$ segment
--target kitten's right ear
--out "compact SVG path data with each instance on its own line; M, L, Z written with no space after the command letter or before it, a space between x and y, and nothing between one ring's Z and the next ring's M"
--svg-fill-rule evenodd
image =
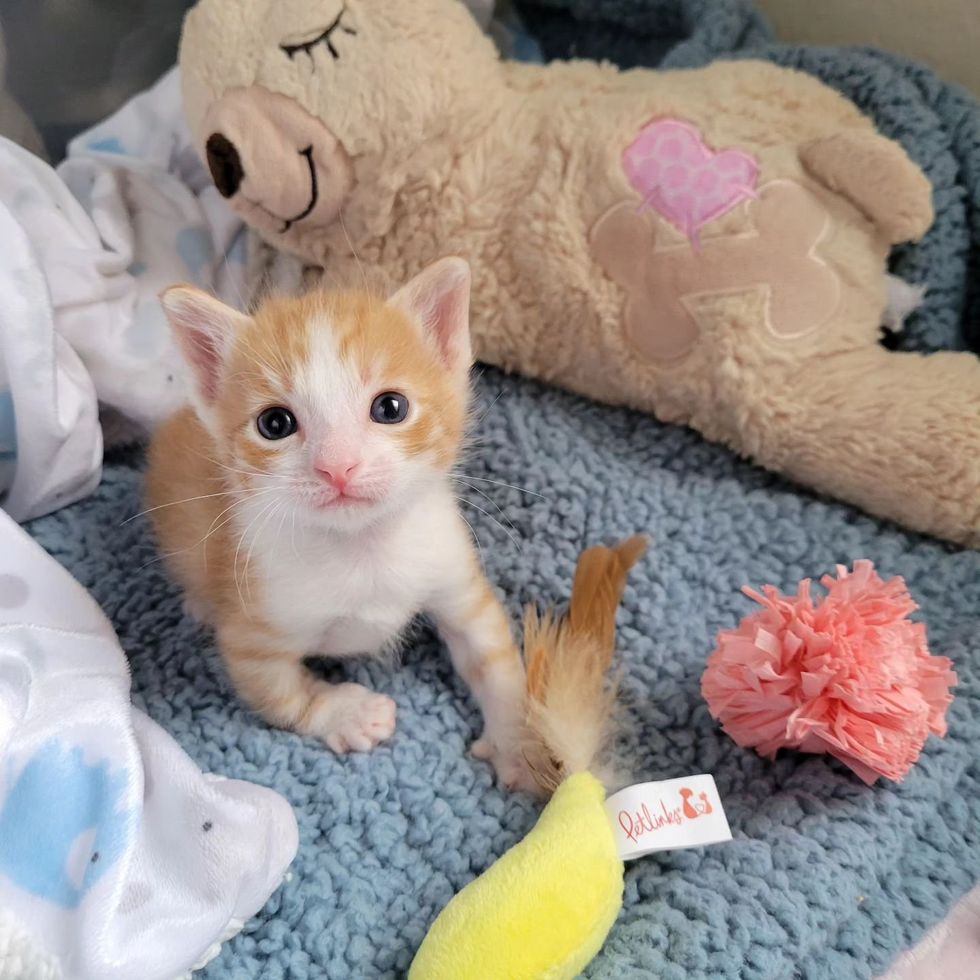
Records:
M438 261L424 270L393 296L389 302L404 312L419 325L430 342L434 344L447 367L467 379L472 363L469 323L471 284L471 271L467 262L461 258L449 257Z
M230 352L234 337L249 322L249 318L195 287L179 285L168 288L161 294L160 299L184 359L191 370L196 398L205 408L212 407L218 396L224 364Z

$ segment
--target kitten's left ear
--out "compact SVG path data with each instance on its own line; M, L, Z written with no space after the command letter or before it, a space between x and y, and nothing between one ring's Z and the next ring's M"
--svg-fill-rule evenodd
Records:
M451 257L443 259L428 267L394 295L390 302L420 324L426 335L435 344L448 368L455 372L468 373L472 363L469 324L471 273L468 263L463 258Z

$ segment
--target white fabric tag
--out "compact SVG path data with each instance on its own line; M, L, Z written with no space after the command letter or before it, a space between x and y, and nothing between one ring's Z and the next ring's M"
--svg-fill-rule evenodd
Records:
M658 851L695 847L731 841L732 836L713 777L709 775L697 775L677 779L639 784L624 788L607 799L606 806L614 831L621 860L630 860Z

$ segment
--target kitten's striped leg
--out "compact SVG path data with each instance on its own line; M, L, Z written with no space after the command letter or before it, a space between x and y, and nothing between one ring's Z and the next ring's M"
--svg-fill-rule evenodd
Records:
M392 699L352 683L333 685L315 677L303 662L303 654L286 652L252 623L225 625L219 630L219 642L226 665L237 692L250 707L272 724L319 738L335 752L368 751L391 736L395 730L396 706Z
M430 611L449 650L454 667L472 691L483 713L484 734L473 746L473 755L491 761L501 781L510 788L532 789L534 784L520 749L525 719L525 673L507 615L478 566L474 557L472 570L453 589L442 594L431 606Z

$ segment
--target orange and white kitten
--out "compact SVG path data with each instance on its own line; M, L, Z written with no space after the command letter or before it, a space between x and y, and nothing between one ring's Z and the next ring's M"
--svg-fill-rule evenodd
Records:
M470 396L469 268L462 259L445 259L426 270L387 301L360 291L320 291L295 299L269 300L250 318L198 290L180 285L164 292L162 302L188 367L193 401L160 429L151 447L147 497L160 543L196 614L213 626L231 678L243 699L273 724L318 737L336 752L365 751L393 734L397 707L391 699L351 683L332 685L316 677L303 663L308 656L346 658L390 650L417 613L428 612L444 638L454 665L480 702L486 728L473 753L491 761L507 785L529 785L519 746L524 710L524 673L506 614L485 579L448 477L461 449Z

